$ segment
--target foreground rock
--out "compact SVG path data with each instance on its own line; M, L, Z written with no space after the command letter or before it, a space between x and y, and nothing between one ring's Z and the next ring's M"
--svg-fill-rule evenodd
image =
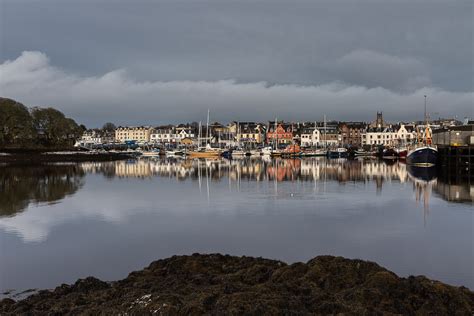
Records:
M287 264L277 261L258 258L215 255L194 255L190 256L177 256L153 262L149 267L137 272L133 272L124 280L107 283L91 277L79 280L74 285L63 285L52 291L43 291L17 303L7 298L0 302L0 314L97 314L110 315L114 314L131 315L162 314L168 315L183 314L252 314L256 315L299 314L394 314L471 315L474 310L474 293L465 288L454 287L422 277L401 278L372 262L345 259L341 257L323 256L317 257L306 263Z

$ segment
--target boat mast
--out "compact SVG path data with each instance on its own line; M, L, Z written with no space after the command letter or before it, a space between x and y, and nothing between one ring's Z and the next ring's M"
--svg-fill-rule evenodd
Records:
M201 146L201 142L202 130L202 124L200 120L199 123L198 138L198 148L202 147Z
M277 116L275 119L274 133L275 149L276 151L278 148L278 141L277 126Z
M324 115L324 148L327 149L327 130L326 132L327 126L326 119L326 115Z
M209 122L210 110L208 109L207 115L207 119L206 134L206 145L208 144L209 140Z

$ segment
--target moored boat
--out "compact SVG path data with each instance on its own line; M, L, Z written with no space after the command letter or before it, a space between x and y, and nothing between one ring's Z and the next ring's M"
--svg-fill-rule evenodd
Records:
M348 156L348 152L346 148L344 148L340 147L342 148L337 148L332 150L328 150L327 155L328 158L347 158Z
M382 153L382 158L384 159L395 160L399 158L398 153L395 149L391 148L385 148Z
M429 146L423 146L410 151L407 155L406 161L408 165L423 166L432 166L436 165L438 158L438 152L436 148Z
M302 151L301 150L300 146L297 144L290 144L282 151L281 155L287 157L296 157L301 156Z
M149 157L147 158L155 157L159 157L160 155L160 150L158 149L151 149L153 150L142 151L141 153L141 157Z

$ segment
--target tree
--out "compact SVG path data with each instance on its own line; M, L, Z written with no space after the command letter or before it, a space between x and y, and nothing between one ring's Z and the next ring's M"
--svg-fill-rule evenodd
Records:
M111 123L112 122L108 122L104 124L102 128L103 131L106 132L110 133L114 132L116 128L115 124Z
M5 146L18 144L19 145L28 143L33 139L34 131L31 117L26 107L22 104L13 100L5 98L0 98L0 145Z
M40 108L36 107L32 109L31 114L33 118L33 124L37 132L40 143L47 146L68 145L72 145L75 139L79 138L82 132L81 127L72 119L68 118L61 112L53 108Z

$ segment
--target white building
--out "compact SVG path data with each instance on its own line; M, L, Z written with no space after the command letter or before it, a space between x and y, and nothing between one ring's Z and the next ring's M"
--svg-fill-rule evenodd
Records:
M379 146L392 146L396 145L397 133L393 131L392 127L388 127L382 128L377 127L375 128L368 128L362 135L362 145Z
M412 144L416 139L416 131L414 126L413 125L409 125L401 124L396 131L395 139L397 144L403 145Z
M300 139L302 148L303 147L312 147L316 146L317 147L321 146L321 133L319 129L313 128L304 128L301 133Z
M173 127L167 128L160 128L156 129L151 133L150 138L151 143L180 143L182 139L188 138L190 139L194 139L195 135L191 128L183 128L177 129Z
M110 135L109 135L101 130L95 129L89 129L91 130L86 130L81 137L76 143L76 146L83 146L100 145L114 142L114 136Z

